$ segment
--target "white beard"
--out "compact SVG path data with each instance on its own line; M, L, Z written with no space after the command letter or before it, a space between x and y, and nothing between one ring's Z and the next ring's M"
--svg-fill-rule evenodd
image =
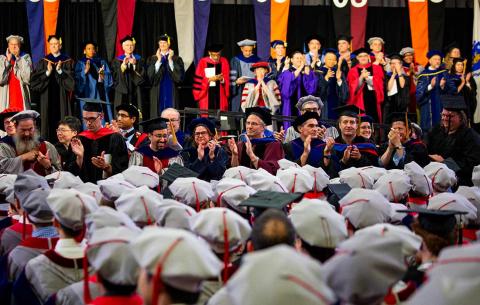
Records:
M31 138L27 139L23 139L18 137L18 135L14 135L14 141L17 154L20 155L31 151L38 147L40 143L39 138L40 140L40 136L36 130L34 134Z

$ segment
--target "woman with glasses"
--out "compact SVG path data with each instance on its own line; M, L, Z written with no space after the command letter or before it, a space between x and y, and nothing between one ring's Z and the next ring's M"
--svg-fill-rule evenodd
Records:
M216 130L215 125L212 121L206 118L198 118L193 120L189 126L193 141L190 147L185 148L182 153L182 158L184 161L184 166L194 171L199 173L198 178L206 181L215 180L220 180L225 172L228 160L228 155L215 139Z
M81 123L79 119L75 117L67 116L59 122L56 131L58 142L54 145L60 156L63 171L68 171L75 175L79 175L84 153L84 148L80 140L76 137L81 127Z

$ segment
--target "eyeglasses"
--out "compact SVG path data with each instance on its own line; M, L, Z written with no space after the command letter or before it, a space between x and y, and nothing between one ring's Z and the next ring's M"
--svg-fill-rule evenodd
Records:
M204 136L208 135L208 132L207 131L204 131L200 132L195 132L194 135L196 137Z
M158 139L168 139L169 135L167 134L152 134L152 136Z
M441 116L442 118L446 118L448 119L453 118L457 116L457 114L453 113L442 113Z
M119 114L116 115L118 119L119 118L130 118L130 115L124 114L119 113Z
M99 117L100 119L100 116L96 116L98 117L84 118L83 117L83 121L90 124L94 123Z
M70 132L73 130L69 129L59 129L61 128L57 129L56 130L57 133L63 133Z
M303 108L302 110L306 112L317 112L320 110L317 108Z

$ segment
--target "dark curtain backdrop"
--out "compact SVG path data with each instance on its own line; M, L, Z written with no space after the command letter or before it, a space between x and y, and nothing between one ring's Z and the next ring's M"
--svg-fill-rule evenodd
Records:
M98 43L100 56L105 57L105 47L101 7L99 1L85 3L74 0L61 0L57 28L64 41L63 51L77 59L83 57L83 43L91 38ZM233 5L211 4L210 21L206 43L221 42L225 45L224 54L228 59L239 52L236 42L245 38L256 39L253 5ZM156 3L137 1L133 32L137 42L137 51L143 58L155 54L157 37L166 32L173 37L173 49L178 55L178 47L175 41L176 31L173 3ZM290 6L287 42L290 51L296 48L303 49L303 43L306 36L312 33L317 33L324 37L324 47L335 47L335 33L332 8L327 6ZM398 52L402 47L411 45L408 8L369 7L366 28L366 37L381 36L386 40L386 53ZM473 12L472 8L447 8L445 11L444 34L443 40L445 44L455 41L461 46L462 54L469 57L471 50ZM25 38L24 51L30 52L26 11L24 2L0 2L0 54L6 49L5 37L11 34L19 34ZM191 95L191 84L194 69L192 65L187 72L186 79L180 91L182 103L186 106L196 106Z

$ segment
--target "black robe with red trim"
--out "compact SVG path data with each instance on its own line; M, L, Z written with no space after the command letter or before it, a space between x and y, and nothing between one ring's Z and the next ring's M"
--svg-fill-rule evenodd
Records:
M80 176L84 182L90 182L95 183L99 180L103 180L103 170L94 166L90 158L100 156L103 151L104 152L111 155L112 175L120 173L128 168L128 153L124 139L121 135L107 128L102 128L95 133L89 131L85 131L79 134L79 137L84 147L84 155L82 168L80 174Z

